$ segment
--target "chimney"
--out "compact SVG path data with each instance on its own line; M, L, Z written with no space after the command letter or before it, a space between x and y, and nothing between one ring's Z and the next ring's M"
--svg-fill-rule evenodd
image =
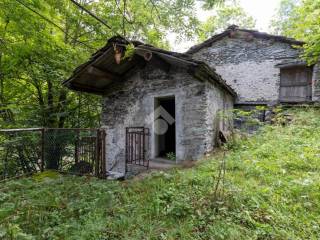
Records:
M228 26L227 30L234 30L232 31L239 29L239 26L234 24L229 26Z

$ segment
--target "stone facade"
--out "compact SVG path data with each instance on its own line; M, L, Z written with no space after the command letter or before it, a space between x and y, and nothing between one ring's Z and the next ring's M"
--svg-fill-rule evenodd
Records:
M301 50L293 47L288 43L277 41L273 39L259 38L255 37L248 39L246 34L241 35L241 30L234 35L225 37L212 43L210 47L205 47L193 53L193 58L203 61L215 69L230 86L237 92L238 96L237 103L261 103L274 104L279 102L280 76L280 69L277 65L289 62L302 62L299 58ZM316 91L316 85L319 78L319 66L314 66L313 91L312 100L317 100L320 93Z
M313 67L312 86L312 93L313 101L320 101L320 64L319 62Z
M212 151L215 145L215 137L218 129L215 123L217 119L219 110L233 108L234 98L229 93L218 85L207 82L202 82L196 79L192 76L184 69L175 68L171 67L169 73L154 67L149 64L143 69L137 71L119 87L109 95L104 96L102 120L103 126L107 131L107 156L108 170L123 172L125 171L125 145L126 127L134 127L143 126L149 128L151 133L150 140L150 159L156 157L155 148L154 119L155 98L160 97L171 96L175 96L176 146L176 161L191 160L195 160L200 158L206 153Z

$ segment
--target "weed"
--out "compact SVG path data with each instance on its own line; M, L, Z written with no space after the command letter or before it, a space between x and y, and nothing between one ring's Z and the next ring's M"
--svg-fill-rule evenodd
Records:
M48 173L39 176L10 181L0 185L0 239L148 239L152 240L161 239L307 239L320 239L320 175L320 110L311 108L288 111L292 119L290 124L279 124L263 126L254 136L237 139L233 146L228 149L225 158L217 155L193 168L154 173L140 181L132 181L114 182L82 177L52 175ZM288 114L282 108L281 113Z
M174 152L170 152L166 154L166 158L170 160L175 161L176 160L176 156Z

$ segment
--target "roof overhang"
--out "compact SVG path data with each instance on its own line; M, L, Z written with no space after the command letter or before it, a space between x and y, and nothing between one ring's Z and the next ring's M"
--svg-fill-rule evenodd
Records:
M63 82L63 85L73 90L102 95L106 93L112 85L125 81L133 72L133 71L143 67L149 62L160 68L162 68L168 71L171 66L184 69L195 77L201 80L205 79L219 84L232 95L236 96L235 91L225 83L223 79L211 68L202 62L192 59L189 55L168 51L138 42L132 42L134 46L134 55L129 58L119 61L117 61L116 55L120 52L122 57L123 57L129 42L119 37L114 37L109 40L107 45L92 55L89 61L77 67L70 78Z
M303 61L285 61L287 62L280 63L274 66L278 67L276 68L284 69L288 68L303 67L308 67L308 66L307 62Z

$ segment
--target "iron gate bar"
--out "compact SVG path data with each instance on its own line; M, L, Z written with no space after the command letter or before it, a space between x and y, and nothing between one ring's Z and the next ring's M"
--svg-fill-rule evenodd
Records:
M150 142L145 140L149 138L149 129L144 127L127 127L126 130L126 147L125 151L126 155L126 173L127 171L127 164L132 164L141 166L149 168L149 159L146 158L146 153L149 145L145 144Z

